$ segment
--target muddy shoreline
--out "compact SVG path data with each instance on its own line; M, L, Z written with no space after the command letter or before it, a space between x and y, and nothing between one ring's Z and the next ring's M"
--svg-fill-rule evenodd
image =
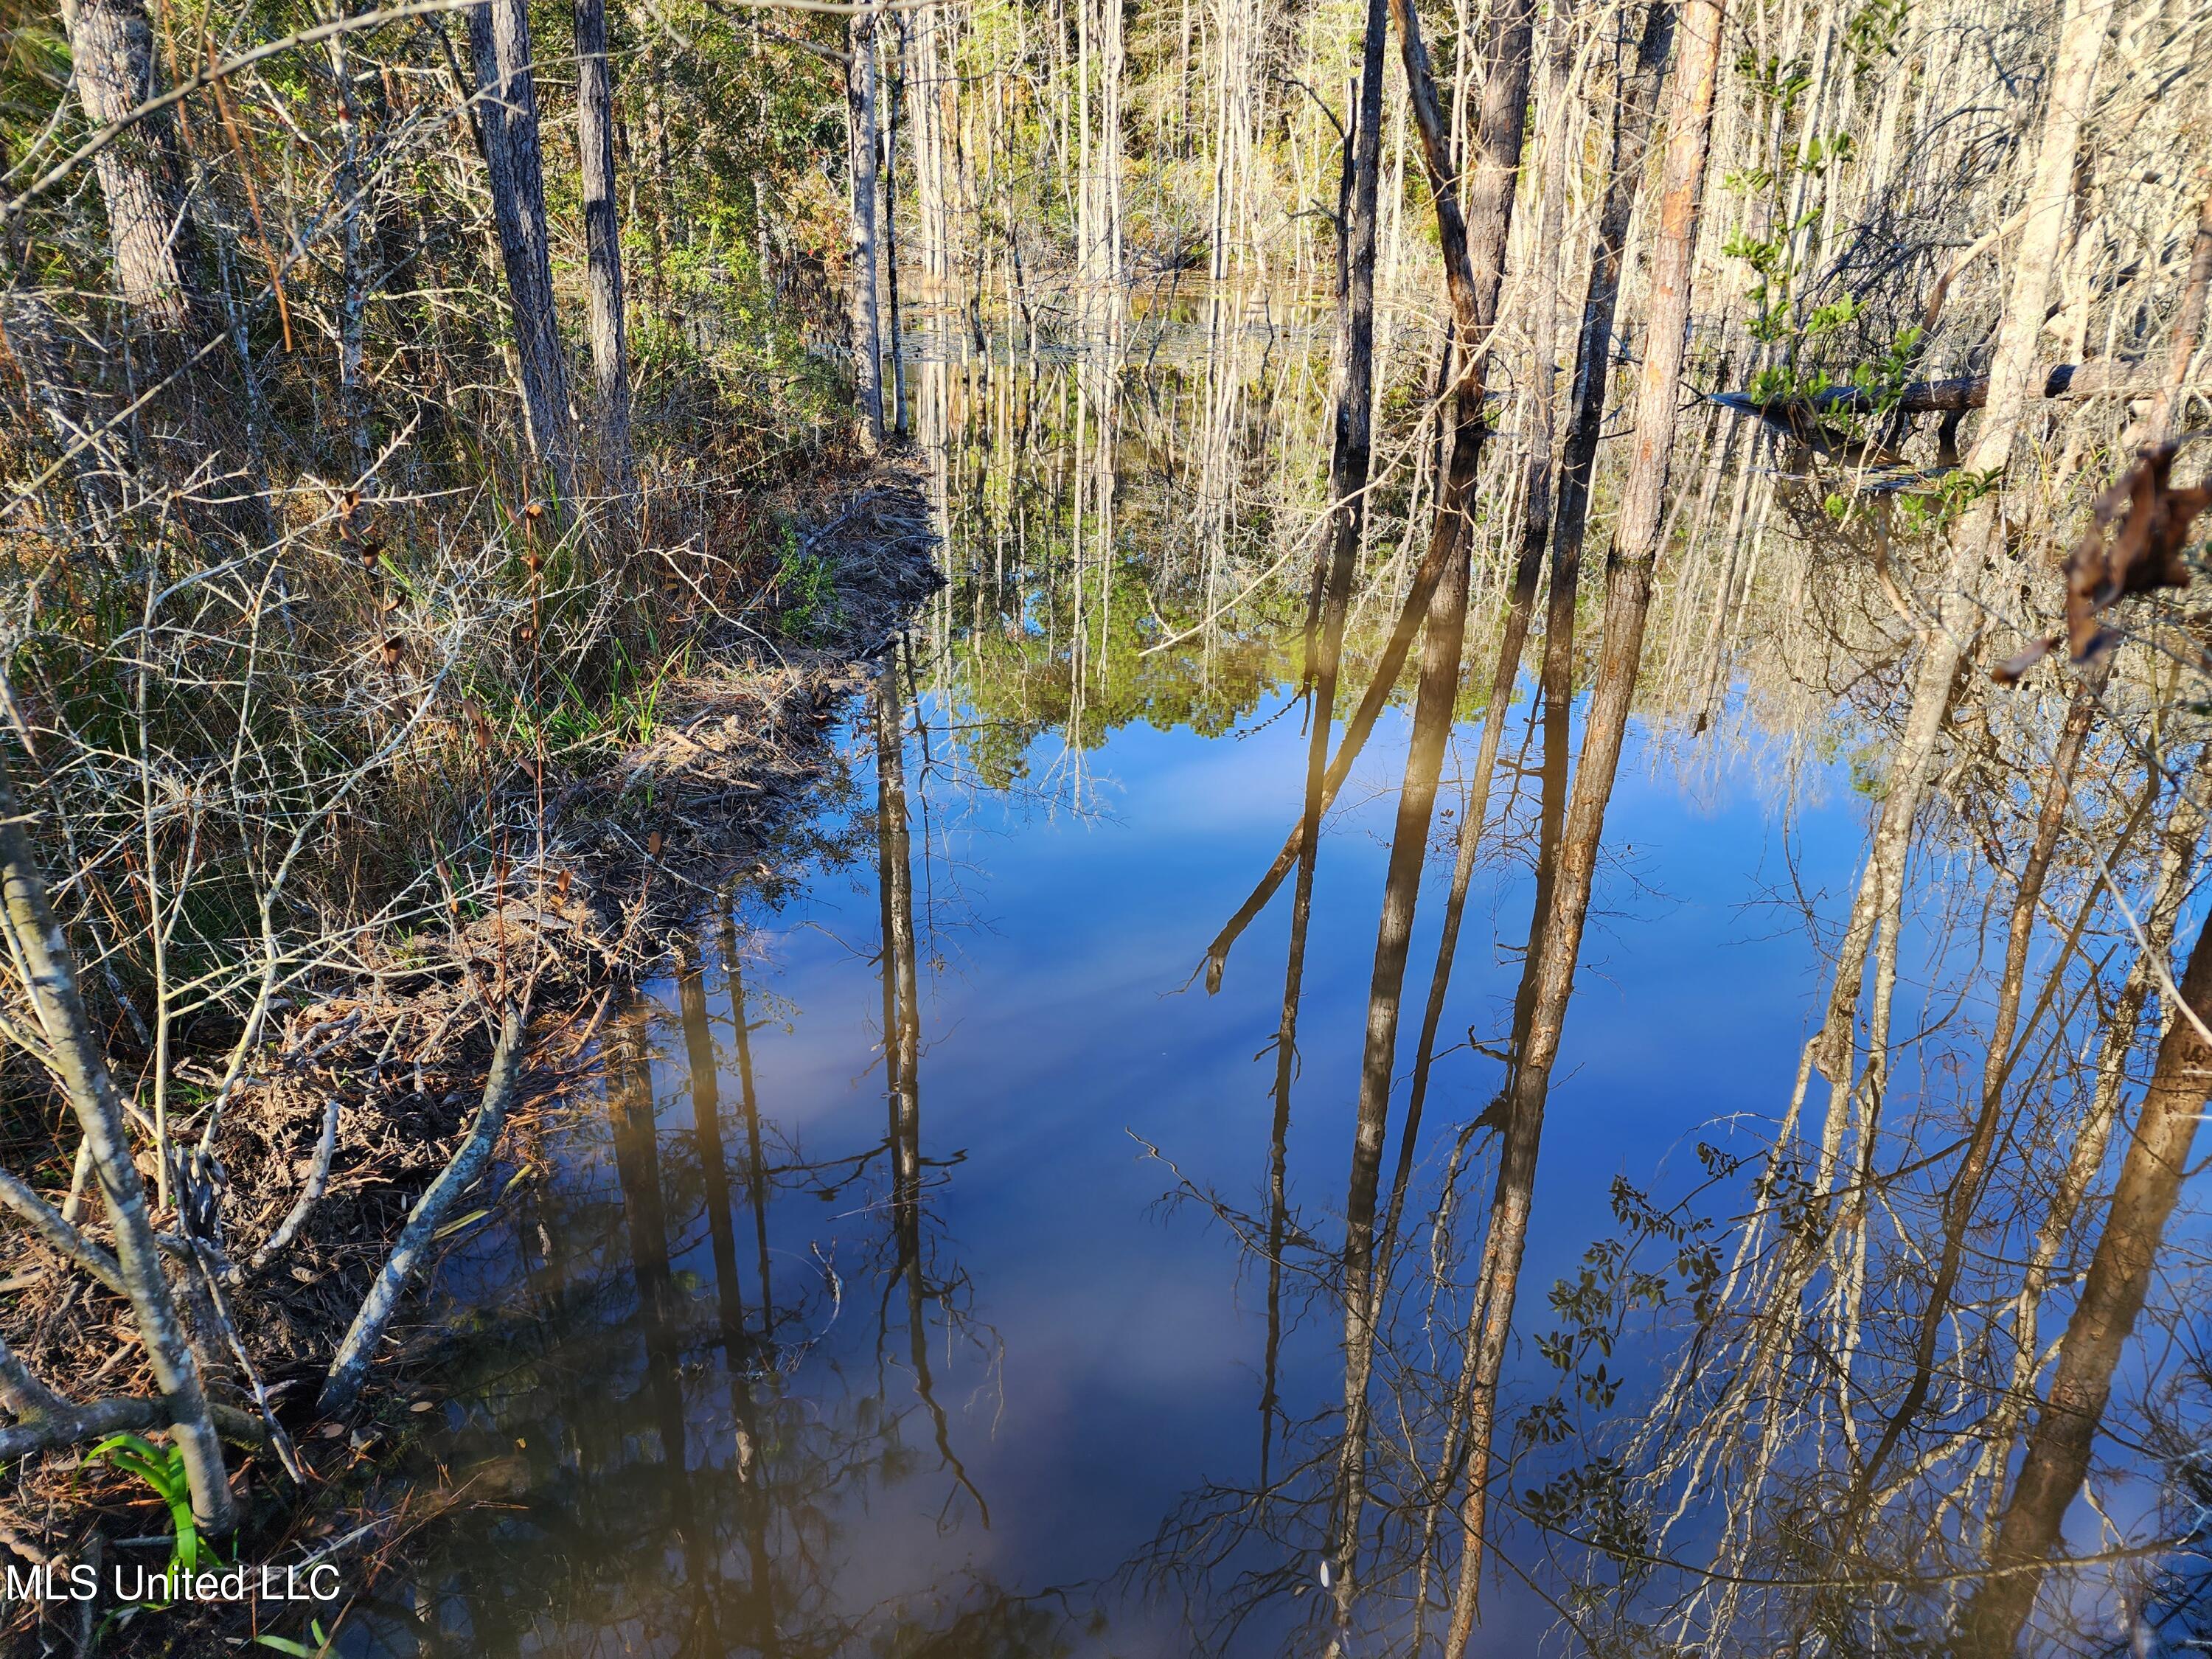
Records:
M325 1420L315 1406L325 1370L410 1212L464 1139L492 1060L497 1003L527 995L527 1054L495 1160L439 1235L461 1237L533 1176L533 1132L595 1078L594 1039L609 1006L677 945L683 923L737 884L772 880L775 836L803 817L830 767L836 715L923 597L941 585L927 503L915 471L894 459L873 467L817 522L795 528L796 545L828 575L800 629L777 632L726 618L689 641L702 668L674 683L647 738L568 772L530 763L483 783L508 834L490 895L452 902L443 932L357 941L356 968L309 976L270 1022L271 1036L225 1104L205 1181L228 1312L252 1376L210 1331L200 1334L211 1391L243 1451L234 1477L245 1521L220 1559L279 1570L336 1565L335 1595L277 1607L258 1596L181 1598L168 1610L123 1616L110 1587L118 1553L142 1559L169 1519L144 1483L100 1463L82 1468L83 1444L25 1457L0 1520L0 1553L21 1578L0 1607L0 1643L14 1652L216 1652L278 1630L295 1640L365 1589L420 1515L378 1511L371 1453L385 1457L425 1404L409 1378L434 1359L434 1343L399 1318L380 1347L364 1395L342 1420ZM88 1401L155 1396L142 1350L126 1343L97 1372L71 1356L97 1353L124 1310L118 1300L27 1237L5 1270L0 1334L25 1361ZM254 1379L296 1448L307 1485L289 1479L255 1416ZM185 1054L175 1075L204 1088L217 1083L205 1054ZM409 1287L412 1303L437 1271L434 1256Z

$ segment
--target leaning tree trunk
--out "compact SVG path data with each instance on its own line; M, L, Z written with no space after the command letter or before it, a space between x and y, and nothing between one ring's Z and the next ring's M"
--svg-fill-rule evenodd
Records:
M575 0L574 24L578 67L578 126L594 378L605 464L612 487L628 501L637 488L632 442L623 276L617 208L615 121L604 0Z
M881 369L878 246L878 143L875 49L879 15L872 9L854 14L848 28L846 85L848 120L849 228L848 323L862 439L871 450L881 445L884 430Z
M525 0L483 0L470 14L470 42L478 86L478 103L489 188L510 303L526 417L532 447L540 464L550 470L562 500L573 500L574 445L568 379L554 305L532 52Z
M217 1534L229 1531L235 1515L222 1449L192 1349L164 1278L142 1176L133 1159L122 1106L77 983L75 963L52 906L10 780L0 766L0 884L4 886L5 926L74 1115L113 1229L115 1261L156 1383L170 1411L175 1440L185 1466L195 1518L201 1528Z
M1539 959L1529 972L1534 988L1527 1043L1510 1084L1492 1213L1471 1318L1480 1321L1468 1439L1468 1489L1462 1509L1462 1553L1446 1654L1455 1656L1465 1650L1476 1612L1497 1398L1530 1217L1544 1110L1592 891L1595 863L1638 677L1674 431L1679 380L1687 332L1692 268L1722 40L1719 0L1690 0L1683 9L1651 270L1644 355L1636 396L1633 447L1611 556L1601 654Z
M167 111L138 120L96 153L94 164L108 216L118 287L137 325L148 331L182 331L191 321L190 270L195 250L194 222L184 204L174 126ZM156 94L152 30L143 0L81 0L67 10L68 33L79 98L88 123L96 129L120 120Z

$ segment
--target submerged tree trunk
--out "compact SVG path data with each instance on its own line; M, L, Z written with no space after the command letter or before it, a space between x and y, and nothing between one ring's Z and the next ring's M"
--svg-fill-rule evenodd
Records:
M1565 151L1564 109L1572 58L1569 9L1562 5L1554 14L1546 88L1538 110L1555 131L1543 182L1541 221L1532 250L1538 271L1530 328L1530 428L1527 441L1523 530L1484 714L1483 726L1457 836L1452 875L1419 1039L1392 1189L1378 1239L1377 1291L1387 1289L1389 1262L1424 1116L1429 1080L1472 876L1486 816L1490 786L1514 685L1517 678L1550 527L1550 485L1553 430L1553 365L1560 246L1570 159Z
M596 403L609 483L627 501L638 486L632 441L623 272L617 208L614 98L608 50L605 0L575 0L574 21L578 68L578 130Z
M197 251L194 220L185 206L173 120L166 110L135 123L95 154L94 168L108 218L118 289L138 326L147 330L182 331L192 321L191 265ZM89 125L96 129L120 121L156 94L153 33L143 0L78 0L65 10L77 94Z
M512 313L526 424L533 453L550 471L562 501L573 501L574 437L565 356L556 314L550 270L532 49L525 0L482 0L470 13L470 44L478 85L478 106L490 194Z
M1493 1201L1470 1322L1475 1334L1461 1561L1447 1655L1463 1652L1477 1610L1497 1397L1532 1207L1543 1115L1592 891L1595 862L1637 682L1673 444L1679 380L1687 332L1692 274L1722 40L1719 0L1691 0L1683 8L1653 256L1644 354L1637 392L1633 450L1610 558L1601 652L1538 958L1528 969L1534 989L1526 1047L1510 1080Z
M879 15L872 9L854 14L849 24L845 71L848 123L848 146L849 192L848 301L848 328L863 442L872 449L880 446L884 432L881 373L878 243L878 143L875 48Z

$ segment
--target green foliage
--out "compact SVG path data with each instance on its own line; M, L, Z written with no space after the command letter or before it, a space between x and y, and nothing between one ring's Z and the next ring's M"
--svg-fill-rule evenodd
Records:
M300 1659L323 1659L332 1651L332 1637L326 1633L319 1620L313 1620L308 1627L313 1645L295 1639L264 1633L254 1637L255 1644Z
M835 626L839 613L833 570L824 556L799 544L796 526L787 521L783 525L779 562L772 586L778 610L778 629L788 637L803 641L814 639Z
M1896 54L1896 40L1909 14L1911 0L1869 0L1845 21L1844 46L1853 66L1854 74L1863 77L1879 68L1882 61Z
M1995 491L2002 482L2002 467L1980 471L1961 468L1936 477L1920 489L1899 495L1895 505L1901 525L1917 532L1942 530L1958 520L1971 505Z
M198 1571L202 1547L196 1524L182 1449L176 1446L160 1446L136 1433L116 1434L92 1448L81 1461L80 1467L104 1460L110 1467L141 1480L167 1508L174 1536L168 1565L188 1575Z

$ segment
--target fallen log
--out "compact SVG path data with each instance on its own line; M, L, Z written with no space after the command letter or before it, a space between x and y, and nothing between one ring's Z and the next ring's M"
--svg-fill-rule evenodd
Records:
M379 1340L411 1277L428 1251L447 1209L475 1182L490 1159L521 1073L524 1054L524 1013L512 1008L505 1015L480 1106L463 1141L447 1165L417 1202L390 1255L370 1289L327 1373L317 1405L324 1414L335 1417L349 1410L362 1390Z
M1822 416L1885 412L1884 401L1877 390L1844 384L1808 396L1756 401L1745 392L1713 393L1709 401L1795 433L1812 429ZM2044 370L2040 396L2047 399L2075 399L2106 397L2152 398L2163 390L2164 378L2126 360L2104 360L2079 364L2058 364ZM1907 383L1887 410L1902 414L1961 413L1984 406L1990 392L1986 374Z

